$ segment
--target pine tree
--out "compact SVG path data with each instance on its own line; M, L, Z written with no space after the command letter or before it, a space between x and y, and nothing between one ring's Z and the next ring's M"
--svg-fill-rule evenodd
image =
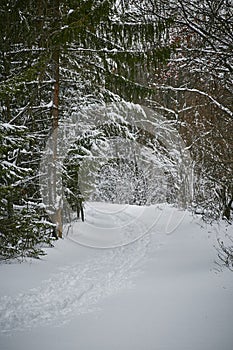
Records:
M46 216L42 209L38 171L47 139L52 135L53 140L50 172L49 176L50 188L48 195L50 213L56 226L56 235L62 237L62 197L60 196L62 183L58 181L61 165L58 156L59 128L79 110L83 107L123 99L136 102L143 102L153 91L146 83L149 72L153 71L155 65L168 59L171 51L164 34L171 23L171 19L157 21L123 2L89 0L69 1L55 0L46 2L42 1L17 1L12 0L2 2L0 23L2 35L0 42L1 57L0 86L2 121L13 127L11 136L16 138L18 144L8 150L8 161L13 164L14 160L11 155L15 148L22 149L17 136L19 126L23 125L27 127L23 132L23 147L17 164L19 168L28 169L23 184L25 189L22 199L27 210L33 206L34 215L28 216L26 227L44 227L43 223L36 219L37 215ZM18 195L13 192L13 208L9 198L8 211L16 211ZM12 188L15 180L11 179L8 185ZM4 170L10 175L10 167ZM5 194L1 191L3 204ZM69 164L66 165L69 176Z
M49 243L49 235L53 228L46 220L46 213L41 202L37 178L40 150L44 145L50 122L46 117L44 111L44 95L41 91L40 80L43 66L40 61L39 51L36 45L39 35L32 24L35 17L35 7L32 2L18 1L3 2L0 14L1 18L0 22L2 36L0 41L1 61L1 68L0 72L1 80L0 88L1 102L0 108L1 112L1 189L0 193L1 209L1 223L0 227L1 237L1 257L6 258L30 255L37 256L43 253L39 246L44 243ZM40 66L41 72L37 74Z
M166 60L169 56L170 50L161 34L169 23L169 20L163 26L152 19L146 19L133 11L127 9L121 4L116 5L116 1L105 1L101 2L93 0L64 3L60 2L60 16L56 23L60 23L60 27L56 27L51 34L50 48L58 46L56 61L59 65L59 75L55 79L54 97L57 93L59 80L59 108L54 107L53 114L59 112L59 118L61 122L67 119L68 115L73 114L83 106L117 100L122 98L137 102L143 101L153 91L144 85L145 75L158 62ZM61 189L54 188L53 203L49 206L55 211L56 223L61 227L61 210L62 204L59 205L55 199L55 192L59 193L58 199L61 200ZM56 160L57 129L54 129L54 148L53 155ZM51 182L55 186L56 180ZM54 169L60 166L57 164ZM57 232L60 237L61 232Z

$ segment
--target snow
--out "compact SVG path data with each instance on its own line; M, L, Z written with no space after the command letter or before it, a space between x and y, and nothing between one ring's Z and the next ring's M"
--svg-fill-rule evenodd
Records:
M109 349L132 350L209 350L232 350L233 344L232 325L233 321L232 298L233 283L232 272L225 268L219 269L216 263L217 253L214 247L217 237L223 233L223 229L217 225L209 226L186 211L182 211L166 205L142 207L101 203L87 203L86 208L86 219L84 223L77 221L67 228L68 234L64 239L56 242L54 248L47 249L47 255L40 260L28 260L21 263L15 262L0 265L0 349L5 350L46 349L53 348L59 350L105 350ZM228 233L233 229L229 226Z

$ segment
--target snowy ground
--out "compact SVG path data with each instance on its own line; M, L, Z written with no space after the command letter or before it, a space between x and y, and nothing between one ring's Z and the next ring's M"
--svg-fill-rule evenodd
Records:
M168 206L146 207L122 206L97 203L89 203L86 209L87 213L86 223L76 222L69 229L67 237L55 243L55 248L47 250L48 255L39 261L32 260L21 263L0 264L0 350L52 349L63 350L196 350L233 350L233 273L226 269L218 271L215 262L217 254L215 249L216 235L222 234L220 228L203 226L200 220L187 213Z

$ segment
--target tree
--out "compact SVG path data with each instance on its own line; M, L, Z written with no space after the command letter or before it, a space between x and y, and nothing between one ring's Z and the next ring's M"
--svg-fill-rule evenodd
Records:
M172 122L145 107L125 102L120 102L100 106L94 105L80 111L78 127L75 121L71 126L70 131L63 139L71 139L76 137L76 141L71 148L67 150L67 156L64 162L65 168L64 176L66 180L65 186L68 186L68 196L76 198L79 190L84 198L91 198L95 200L106 200L119 203L124 202L141 205L168 201L172 203L176 203L183 207L187 207L192 197L192 174L189 169L190 159L178 134ZM86 123L88 119L88 133L86 129ZM79 133L74 132L75 126Z
M0 205L1 209L0 216L0 259L6 259L27 256L37 257L42 254L41 245L45 244L50 245L49 234L50 236L51 225L43 219L43 207L39 206L37 202L31 197L29 177L33 177L33 170L27 166L23 167L24 152L26 152L27 144L31 140L27 134L27 128L23 126L17 126L10 124L0 122L0 180Z
M174 49L167 65L158 65L148 82L157 92L150 101L151 105L157 110L176 122L178 130L191 153L195 166L194 206L200 210L200 206L205 217L218 218L225 215L232 197L232 151L232 139L230 131L232 127L232 56L232 7L229 1L205 1L201 2L197 1L190 2L185 0L173 1L162 0L157 2L151 1L147 2L147 7L143 1L138 5L143 12L162 20L173 17L173 23L167 32L170 44Z
M50 122L45 115L46 105L44 101L44 93L40 85L43 72L43 60L37 45L40 40L41 32L37 32L37 9L32 2L18 1L2 2L0 14L1 18L0 22L2 36L0 41L1 61L0 75L1 79L0 89L1 103L1 150L0 154L1 160L1 189L0 193L1 209L1 257L6 258L31 255L35 256L42 255L41 244L50 243L50 235L53 230L53 225L48 222L39 192L38 177L38 164L40 156L40 151L44 146ZM41 70L38 75L39 66ZM38 1L38 6L42 4ZM36 26L33 25L35 19Z
M9 203L5 206L3 218L7 220L11 212L15 228L22 217L28 218L25 222L23 232L44 232L45 239L53 230L53 225L47 225L45 209L50 213L56 226L56 236L62 236L62 199L60 195L62 183L58 181L61 165L58 155L58 127L62 125L82 107L97 103L117 101L121 98L142 102L150 92L145 85L145 77L151 69L153 62L164 61L169 57L170 52L161 35L170 22L158 22L140 15L138 11L123 2L86 0L78 1L36 1L3 1L0 12L0 23L2 36L0 42L1 57L0 86L2 121L9 126L10 139L15 140L15 144L7 145L7 161L9 165L4 170L4 189L1 193L1 203ZM49 177L49 205L46 209L41 197L38 171L46 141L53 134L51 165ZM16 175L12 173L16 153L18 153L17 162L17 169L24 172ZM5 199L12 192L12 198ZM5 151L0 154L4 159ZM23 124L26 128L19 129Z
M159 34L166 28L152 19L140 18L139 14L124 7L122 3L111 1L98 2L93 0L65 3L60 2L60 26L52 34L53 40L59 43L59 74L60 106L59 112L60 120L65 122L67 115L74 114L84 105L88 106L94 102L99 104L110 101L119 100L119 97L136 101L144 99L150 92L144 85L143 81L142 66L149 72L152 62L164 60L169 56L170 50L164 46L164 42L160 43ZM58 221L61 228L61 215L62 203L58 204L56 200L53 206L60 217ZM54 129L54 156L56 151L57 130ZM54 192L60 192L57 187ZM53 185L58 182L54 180ZM62 201L60 194L58 198ZM61 232L57 234L61 236Z

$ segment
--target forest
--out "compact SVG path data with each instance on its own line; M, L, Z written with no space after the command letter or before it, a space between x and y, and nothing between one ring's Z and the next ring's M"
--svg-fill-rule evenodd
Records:
M231 223L233 216L233 139L232 80L233 64L233 10L231 0L191 0L37 0L2 0L0 11L0 194L0 259L19 258L27 256L39 258L43 253L43 248L53 244L53 240L64 237L64 225L71 220L87 201L134 204L139 206L160 203L168 203L199 215L209 223L221 220ZM233 247L220 242L221 258L229 265L233 266Z

